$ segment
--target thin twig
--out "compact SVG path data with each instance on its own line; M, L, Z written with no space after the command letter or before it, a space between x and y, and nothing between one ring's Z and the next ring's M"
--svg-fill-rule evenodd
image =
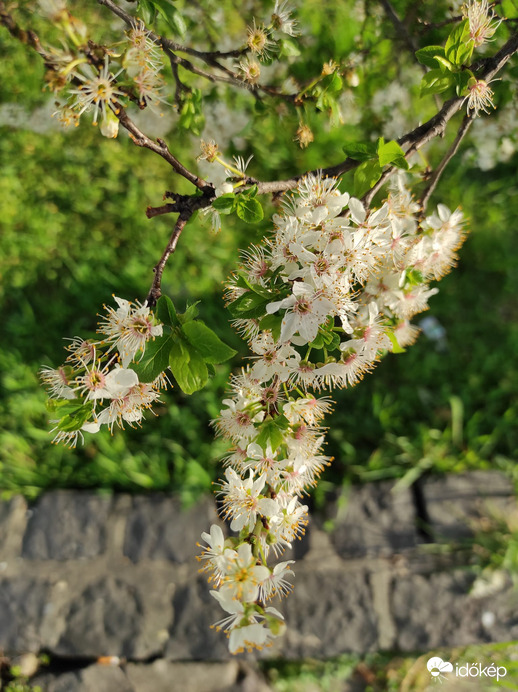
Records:
M152 31L148 31L149 37L161 46L171 62L181 66L185 69L212 82L219 82L231 84L239 88L254 92L260 91L293 103L297 98L297 94L292 93L286 94L271 85L255 85L253 89L232 70L218 61L222 59L243 57L249 50L244 48L224 52L220 51L201 51L177 43L163 36L158 35ZM99 4L103 5L120 18L130 27L135 27L137 20L115 4L112 0L97 0ZM202 60L209 66L218 70L223 74L213 74L197 66L187 59L177 55L176 52L182 52Z
M176 172L201 190L211 189L213 187L204 180L189 171L170 151L166 143L162 139L152 140L139 129L131 119L124 108L119 103L116 114L121 124L129 133L133 141L136 145L150 150L156 153L169 163Z
M450 149L448 151L440 163L431 175L429 183L422 195L420 200L423 213L426 209L427 204L437 185L444 170L459 148L460 144L470 127L474 119L468 115L465 115Z
M394 25L396 32L407 46L414 60L424 74L425 74L430 70L427 66L419 62L416 54L418 47L403 21L399 17L389 0L380 0L380 3L383 7L388 17ZM440 99L438 94L434 94L435 103L437 108L440 108Z
M432 139L443 134L449 121L461 108L467 98L463 96L447 100L437 114L423 124L403 136L397 140L401 147L408 146L405 152L406 157L421 148ZM320 172L326 177L336 177L357 167L361 163L348 157L343 161L333 166L310 171L286 180L263 182L258 182L258 194L282 192L295 188L300 180L309 173L316 174ZM476 65L479 79L490 81L504 66L508 61L518 50L518 33L515 33L493 57L481 60ZM373 188L376 193L386 179L383 175L383 180Z
M161 285L162 275L166 264L170 256L175 250L180 236L192 213L184 213L179 215L168 243L159 261L153 269L154 273L154 279L151 287L146 299L147 305L152 309L161 295Z
M400 19L389 0L379 0L385 11L388 17L392 22L397 33L400 37L407 45L411 53L414 54L417 50L417 46L412 38L403 22Z
M461 14L447 19L440 22L432 23L426 21L419 18L416 19L418 23L422 24L422 28L420 33L423 34L429 31L440 28L449 24L460 22L464 18Z
M43 49L36 33L31 30L24 30L19 27L7 10L7 8L4 2L0 0L0 24L4 25L12 36L21 42L32 47L46 62L50 59L50 55Z

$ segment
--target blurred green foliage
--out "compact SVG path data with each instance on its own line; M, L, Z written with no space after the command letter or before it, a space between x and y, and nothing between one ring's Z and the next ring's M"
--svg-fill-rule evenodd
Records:
M268 681L276 692L332 692L349 688L373 692L427 692L443 685L445 690L467 689L471 687L489 692L501 690L517 690L518 665L517 660L518 642L473 645L406 655L383 652L369 654L362 656L347 654L325 661L310 659L302 661L268 661L262 665ZM446 675L433 681L427 668L427 662L433 655L462 666L468 663L480 663L482 667L493 665L506 668L506 675L498 680L489 678L482 681L480 687L477 679L470 679L467 688L456 676Z
M2 324L0 415L0 486L5 493L21 492L33 498L45 488L76 487L122 490L177 490L187 503L212 486L223 449L208 423L217 415L231 366L219 366L210 387L188 398L174 388L140 429L86 436L86 445L75 450L52 446L38 371L41 364L59 365L64 359L62 336L88 335L95 331L96 315L113 294L129 299L144 299L172 226L172 216L146 220L145 207L159 205L164 191L191 192L189 186L172 175L168 165L150 152L136 148L126 136L107 141L85 122L73 132L34 132L21 115L0 127L0 305ZM356 389L335 393L337 407L331 418L328 452L336 457L317 492L321 494L331 485L393 477L410 484L419 474L497 468L516 476L517 427L518 249L514 228L518 212L517 155L483 173L472 163L478 142L472 137L448 167L435 198L453 208L461 204L470 219L471 233L461 252L460 266L441 282L439 295L431 300L431 312L445 330L445 338L436 343L423 335L405 354L388 356ZM358 86L345 88L342 106L343 122L332 128L328 115L306 104L304 112L255 98L245 90L226 91L183 74L185 80L202 89L209 122L211 110L222 99L229 115L243 111L247 118L224 144L227 154L254 155L249 174L273 180L342 160L345 142L375 140L396 117L410 128L435 113L433 98L417 99L421 72L376 3L365 2L361 13L352 10L361 3L305 0L297 16L305 35L300 40L301 56L290 58L288 72L299 83L320 71L324 61L334 60L358 76ZM264 221L255 228L225 217L222 233L214 235L201 215L188 225L164 275L163 289L179 305L201 299L201 318L240 354L232 366L243 367L246 348L227 323L220 286L239 258L239 249L259 240L268 227L269 207ZM0 59L3 65L0 102L22 104L29 113L50 99L41 91L42 65L1 29ZM200 139L174 125L166 138L175 154L193 169ZM228 0L221 9L230 19L230 38L238 45L245 26ZM315 142L304 151L292 140L302 117L315 133ZM434 143L425 156L435 165L453 138L455 120L445 141ZM435 29L415 35L419 47L444 40L446 32ZM444 16L445 3L432 3L421 10L430 24ZM494 87L500 109L514 98L505 81ZM395 2L396 11L416 21L411 2ZM214 37L213 2L203 2L208 7L206 31ZM90 9L94 23L103 28L104 11L96 7ZM401 80L406 97L396 99L389 87ZM516 64L505 73L517 77ZM351 173L342 185L351 189Z

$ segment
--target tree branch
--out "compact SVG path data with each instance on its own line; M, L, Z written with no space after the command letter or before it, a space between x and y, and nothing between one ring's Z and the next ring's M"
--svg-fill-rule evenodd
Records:
M248 51L248 47L225 52L219 51L200 51L177 43L163 36L158 35L152 31L148 31L149 37L161 46L172 64L180 65L185 69L212 82L219 82L231 84L237 87L257 93L259 91L292 102L296 101L298 94L286 94L272 86L264 85L256 85L252 88L233 71L218 61L222 59L243 57ZM135 27L137 20L117 5L111 0L97 0L99 4L104 6L120 18L130 27ZM182 52L202 60L205 64L218 70L223 74L213 74L202 69L185 58L176 55L177 52Z
M139 129L127 114L126 110L118 103L116 114L121 124L129 133L133 141L136 145L150 150L156 153L169 163L176 172L201 190L212 189L212 185L189 171L170 151L166 143L162 139L152 140Z
M426 122L397 140L401 147L408 146L405 153L406 157L419 149L432 139L443 134L449 121L460 109L467 98L463 96L447 100L437 114ZM348 157L343 161L331 167L309 171L287 180L264 182L258 182L258 194L282 192L295 188L300 180L309 173L315 174L321 172L324 176L337 177L356 167L361 163ZM494 56L477 62L472 68L478 72L477 77L489 81L501 70L508 61L518 50L518 34L516 32ZM373 188L376 193L388 176L384 174L381 181Z
M380 0L380 3L383 7L388 17L392 22L397 33L406 44L411 53L414 54L417 50L417 46L410 35L406 27L400 19L389 0Z
M153 308L161 295L161 285L162 275L166 264L170 256L175 250L180 236L185 226L193 213L185 213L179 215L168 243L163 253L161 258L157 264L153 269L155 276L146 300L148 306Z
M422 213L426 210L427 204L436 187L443 172L449 162L457 152L461 142L472 124L473 120L469 115L465 115L452 145L440 163L432 174L428 185L424 191L420 200L422 209Z
M19 41L31 47L46 61L48 61L50 56L42 47L37 34L31 30L24 30L19 27L7 10L7 8L4 2L0 0L0 24L3 24L7 29L11 35Z

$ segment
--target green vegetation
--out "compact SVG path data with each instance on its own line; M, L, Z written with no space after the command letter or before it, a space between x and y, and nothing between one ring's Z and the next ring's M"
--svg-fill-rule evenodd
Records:
M426 692L437 687L447 690L459 690L460 678L447 675L438 681L432 679L426 665L431 657L436 656L460 666L470 663L480 663L483 667L492 665L506 667L507 675L498 681L486 678L481 688L475 685L476 689L483 689L488 692L499 690L517 690L518 668L517 656L518 652L518 642L499 644L472 645L409 655L394 654L390 652L371 654L364 657L345 655L326 661L308 660L301 662L270 662L263 664L263 669L270 683L276 692L336 692L343 690L346 682L352 683L353 688L367 692Z
M223 448L213 437L210 421L217 415L231 365L217 365L210 386L188 397L175 387L141 429L87 436L85 446L72 450L52 446L38 370L42 364L56 365L63 361L63 338L94 333L96 314L112 295L143 300L172 227L170 216L146 220L145 207L160 204L164 190L188 191L187 183L173 179L168 165L149 152L136 148L126 136L107 141L85 122L75 131L35 133L20 114L0 127L0 251L2 331L0 405L0 486L5 495L19 491L32 499L46 488L79 487L112 490L175 490L188 502L211 488ZM471 234L461 252L460 266L440 283L440 293L431 300L431 313L445 331L445 337L433 342L424 335L405 354L388 356L358 387L335 394L337 407L330 420L329 452L336 458L319 487L387 478L403 479L407 484L423 473L460 472L471 469L500 469L518 479L514 462L518 445L517 419L518 251L514 228L518 212L517 154L483 172L476 167L478 138L473 134L447 169L435 198L454 209L460 202L470 220ZM333 81L319 85L319 108L306 108L304 115L316 139L306 151L292 142L300 116L293 111L271 108L240 90L225 96L229 113L244 108L248 119L235 134L248 143L244 149L224 143L230 154L255 155L249 172L270 180L341 160L344 143L395 138L385 127L397 116L402 132L436 112L432 97L417 98L422 74L410 55L398 49L394 60L393 26L386 24L386 38L380 41L380 17L367 2L365 18L351 14L353 3L331 1L322 12L320 2L306 0L300 9L299 22L313 38L305 39L307 51L292 60L291 75L302 82L330 59L349 66L359 81L341 105L344 123L339 123ZM243 223L237 213L223 217L223 230L215 236L201 214L188 225L164 275L164 290L180 308L199 299L200 318L238 353L232 367L244 366L245 347L224 318L221 284L235 265L240 251L267 231L271 206L256 226ZM1 103L22 103L29 113L50 99L41 90L42 64L2 31L0 54L6 75L0 87ZM180 129L178 118L194 131L203 121L165 115L175 121L167 138L178 158L192 163L199 150L199 137ZM435 165L451 142L451 132L444 142L435 143L426 155ZM499 110L513 101L504 81L494 87ZM402 73L411 98L399 96L389 86ZM216 86L203 93L208 115L219 97ZM233 18L230 27L237 36L243 29L227 1L222 10ZM428 21L441 17L445 6L435 3ZM427 35L428 44L444 40L438 28ZM353 172L344 177L343 188L354 189ZM396 2L396 10L405 14L411 3ZM517 75L516 64L507 73Z

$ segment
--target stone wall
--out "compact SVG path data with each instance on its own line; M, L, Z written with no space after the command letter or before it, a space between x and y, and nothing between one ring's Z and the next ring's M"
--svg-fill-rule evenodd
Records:
M104 495L88 492L58 491L45 494L30 508L21 496L0 504L0 647L8 657L45 652L51 656L51 673L40 673L40 685L50 692L149 692L266 689L249 664L258 657L246 655L230 659L225 637L209 626L223 616L198 570L196 542L217 518L212 497L183 512L175 498L163 495ZM288 625L286 637L259 655L276 658L331 657L346 652L366 653L380 650L427 651L436 647L518 639L518 598L506 578L471 591L477 575L469 566L470 552L456 547L469 535L468 520L483 513L508 512L516 507L512 484L499 473L474 472L466 475L427 479L417 488L394 492L391 482L352 488L348 498L331 497L324 516L313 515L306 535L283 559L296 558L294 592L280 604ZM118 657L120 666L101 665L107 657ZM439 542L450 549L434 550Z

